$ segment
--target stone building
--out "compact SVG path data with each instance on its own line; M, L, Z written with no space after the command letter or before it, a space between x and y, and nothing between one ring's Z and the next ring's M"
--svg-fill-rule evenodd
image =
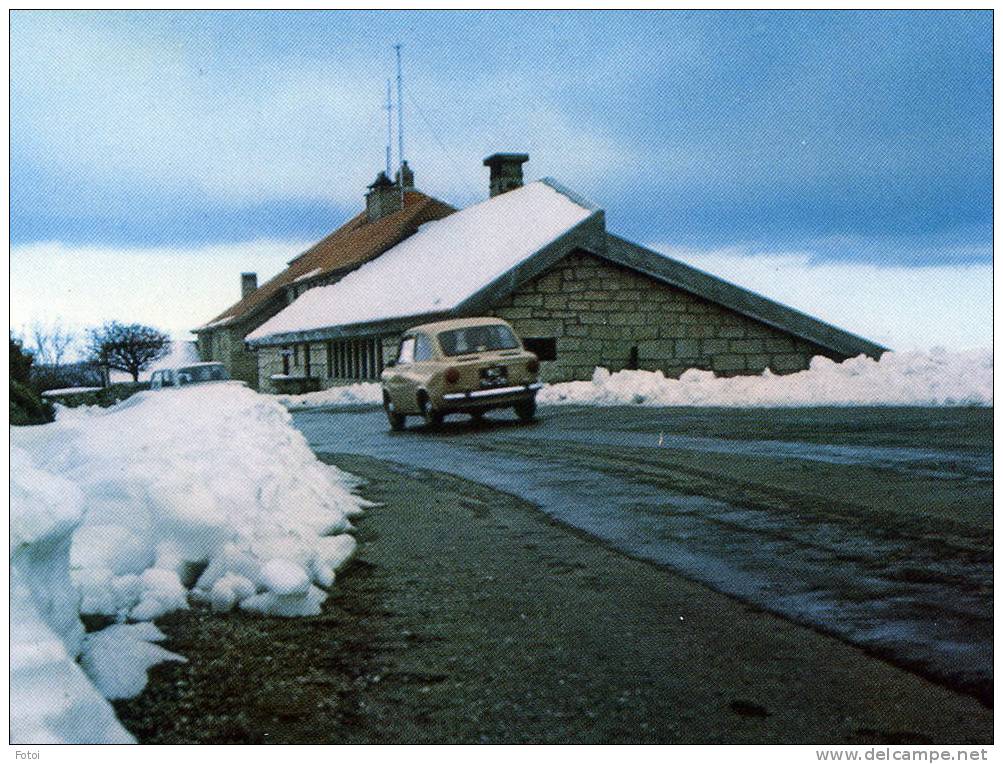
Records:
M288 269L197 330L202 357L223 360L235 375L268 392L293 379L318 388L378 378L386 362L396 354L399 333L416 324L453 316L494 315L508 320L541 361L541 374L547 382L589 378L595 367L657 369L676 377L688 368L710 369L721 375L754 374L769 368L778 374L804 369L815 354L839 360L862 354L878 357L885 348L608 232L603 210L550 178L523 185L524 154L495 154L483 161L491 173L488 200L459 211L414 189L409 167L393 181L381 174L368 190L366 211L291 262Z
M222 361L233 377L247 382L254 388L259 388L258 358L244 340L247 335L312 287L333 283L362 264L378 256L415 232L422 224L445 216L455 211L450 205L426 195L414 188L414 175L405 163L403 168L404 194L400 187L400 175L392 182L382 172L368 190L365 210L288 263L288 267L274 278L259 287L255 273L243 273L240 277L241 299L195 330L200 359ZM304 368L297 349L289 355L289 363L296 362L296 368Z
M417 324L454 316L494 315L508 320L541 361L541 374L547 382L589 378L595 367L658 369L673 377L690 368L710 369L721 375L754 374L769 368L778 374L804 369L815 354L839 360L862 354L878 357L885 348L608 232L603 210L550 178L523 185L521 165L529 158L523 154L496 154L483 161L491 170L489 199L466 209L441 215L409 236L312 287L245 335L244 342L256 353L259 388L272 392L280 379L310 379L319 387L377 379L386 361L395 356L399 332ZM399 196L399 186L383 177L371 189Z

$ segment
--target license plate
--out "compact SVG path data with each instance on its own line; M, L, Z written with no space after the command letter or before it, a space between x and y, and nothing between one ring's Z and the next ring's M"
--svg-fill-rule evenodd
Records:
M481 372L481 383L483 387L489 387L502 386L507 384L507 371L505 367L500 366L484 368Z

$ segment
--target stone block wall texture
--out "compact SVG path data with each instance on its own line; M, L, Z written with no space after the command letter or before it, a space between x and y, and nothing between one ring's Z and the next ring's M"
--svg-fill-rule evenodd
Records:
M209 331L199 332L197 345L200 357L204 361L218 361L223 363L232 378L244 381L253 388L258 389L258 360L255 353L246 349L243 337L253 329L239 325L235 327L225 327Z
M663 371L668 377L677 377L690 368L710 370L721 376L757 374L768 368L779 374L804 370L816 354L843 361L844 356L632 270L587 253L575 253L524 286L493 309L490 313L510 322L521 337L555 338L556 360L541 363L541 377L549 382L591 378L595 367L602 366L616 372L629 366L635 346L638 369ZM261 392L274 392L268 377L283 372L281 349L276 347L257 350L257 377ZM310 343L312 376L320 377L323 388L359 381L327 376L327 343ZM397 355L398 335L381 336L384 363ZM291 357L289 374L306 375L304 344L299 346L298 363Z
M689 368L710 369L720 376L761 373L766 367L779 374L804 370L816 354L843 360L831 351L632 270L586 253L576 253L566 258L496 306L491 313L510 322L521 337L552 337L556 339L556 360L541 363L541 377L549 382L591 378L594 368L601 365L615 372L628 367L633 346L637 348L637 368L663 371L667 376L677 377Z

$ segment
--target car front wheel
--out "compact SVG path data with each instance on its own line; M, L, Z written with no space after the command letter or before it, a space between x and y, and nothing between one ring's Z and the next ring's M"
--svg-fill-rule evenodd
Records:
M401 431L405 429L406 421L406 416L398 412L392 401L388 397L384 401L384 408L390 427L392 431Z
M427 426L431 428L435 428L442 424L443 418L443 414L435 409L432 405L427 395L422 395L421 403L422 415Z
M533 419L536 413L536 402L534 398L530 398L530 399L522 401L514 405L514 410L519 419L523 421L529 421Z

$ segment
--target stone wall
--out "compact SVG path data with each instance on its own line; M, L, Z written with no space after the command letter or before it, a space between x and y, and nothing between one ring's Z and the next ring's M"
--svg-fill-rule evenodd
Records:
M549 382L590 378L596 365L615 371L633 367L661 371L674 378L691 368L709 369L721 376L761 373L766 367L779 374L804 370L814 355L843 359L829 350L658 281L640 273L589 254L581 253L568 256L545 274L526 284L490 312L510 322L522 338L553 338L556 346L556 360L541 362L541 377ZM327 343L310 343L310 376L319 377L322 388L358 382L359 376L328 375ZM257 350L257 375L262 392L275 391L268 378L283 371L281 348L272 347ZM289 375L306 376L306 344L300 344L290 358ZM380 337L384 363L397 355L398 335Z
M254 352L246 349L243 336L252 329L238 325L234 327L223 327L209 331L199 332L197 345L200 357L203 361L218 361L224 364L233 379L245 381L253 388L258 389L258 361Z
M821 355L842 359L826 349L665 284L637 272L586 253L576 253L561 261L553 269L522 287L491 312L511 323L521 337L556 338L556 360L541 363L541 375L547 382L590 378L596 366L604 366L614 371L631 367L633 348L638 369L661 370L673 378L690 368L709 369L722 376L757 373L767 368L781 374L806 369L812 356Z

